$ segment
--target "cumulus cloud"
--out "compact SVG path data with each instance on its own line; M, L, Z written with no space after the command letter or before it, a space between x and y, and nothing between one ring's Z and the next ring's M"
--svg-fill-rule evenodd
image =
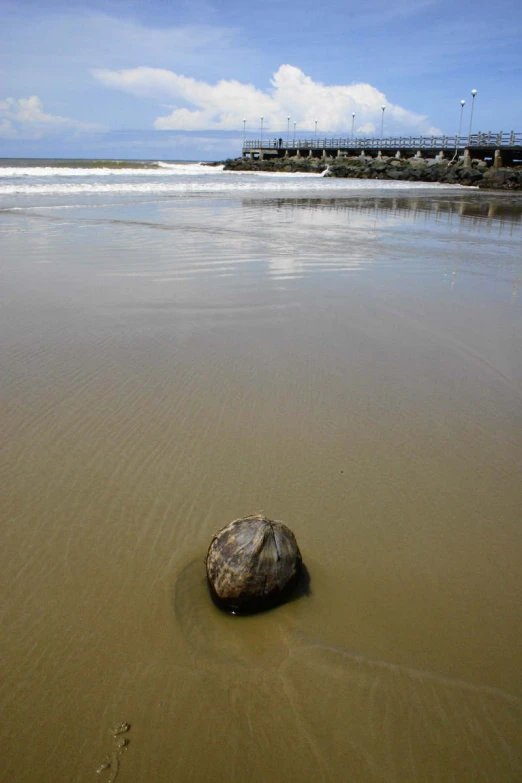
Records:
M35 95L27 98L10 98L0 101L0 137L9 138L21 138L34 139L66 132L88 130L93 130L97 126L84 124L69 118L44 112L41 99Z
M357 133L368 134L372 135L371 134L375 133L376 129L376 127L374 123L370 122L367 122L357 127Z
M119 70L96 70L92 73L104 85L127 92L139 97L174 102L170 113L155 120L154 127L159 130L200 130L205 129L228 130L241 128L245 117L249 127L259 127L261 115L267 130L281 131L287 127L288 115L301 131L313 129L318 120L318 130L326 133L345 132L351 128L352 113L355 113L356 131L369 134L381 125L382 105L386 106L385 123L388 132L414 132L434 134L442 132L430 124L426 115L420 115L388 101L385 94L368 83L354 83L346 85L327 85L315 81L294 65L284 64L276 71L267 90L263 91L252 85L233 80L224 80L211 84L164 69L147 67Z

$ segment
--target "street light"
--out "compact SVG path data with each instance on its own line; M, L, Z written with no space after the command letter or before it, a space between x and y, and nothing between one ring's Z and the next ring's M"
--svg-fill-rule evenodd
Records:
M246 118L244 118L243 121L243 147L245 146L246 130Z
M473 114L474 106L474 102L477 92L476 88L471 90L472 99L472 103L470 120L469 127L469 137L471 137L472 129ZM468 141L469 141L470 144L470 138Z
M461 108L460 119L458 135L458 139L460 139L463 117L463 112L466 101L464 100L460 100ZM457 146L459 142L457 140Z
M290 116L287 116L287 146L288 148L289 140L289 136L290 120Z
M384 118L384 114L386 107L387 106L383 105L381 107L382 111L381 126L381 136L380 134L381 141L382 143L383 135L383 130Z
M353 143L354 135L354 128L355 112L352 112L352 120L351 135L352 141Z
M260 146L262 149L263 145L263 124L264 118L265 117L261 116L260 121L261 121L260 132L261 137L260 140Z
M460 137L462 125L463 117L463 112L466 101L462 99L460 102L461 108L459 128L458 133L455 138L455 153L453 157L452 162L457 156L458 151L460 142Z
M315 125L314 138L314 142L316 145L317 137L317 130L318 120L315 120Z
M295 147L296 128L296 123L294 120L293 127L293 143Z

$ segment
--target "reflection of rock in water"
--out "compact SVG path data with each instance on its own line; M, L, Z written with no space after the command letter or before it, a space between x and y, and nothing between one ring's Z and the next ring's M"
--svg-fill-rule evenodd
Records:
M481 687L381 661L374 661L323 645L320 639L306 639L308 601L298 601L262 615L238 619L222 613L212 604L207 588L202 557L183 569L175 585L174 604L176 620L193 657L198 686L192 693L206 724L213 726L213 769L222 769L215 781L244 780L246 758L252 759L252 771L248 773L249 783L264 783L269 780L334 781L362 781L366 783L413 783L439 781L518 783L522 780L522 702L518 699L493 688ZM205 758L195 759L187 749L185 763L192 765L193 779L203 779L209 770Z
M275 666L286 657L288 650L288 641L292 625L292 613L289 607L281 607L275 612L269 612L261 616L243 617L234 617L223 613L212 602L207 583L204 563L201 558L191 562L180 574L175 585L173 603L177 622L193 657L206 659L208 663L242 663L252 666Z

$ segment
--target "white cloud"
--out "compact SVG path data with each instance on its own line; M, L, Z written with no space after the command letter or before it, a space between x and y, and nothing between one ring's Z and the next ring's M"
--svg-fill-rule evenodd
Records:
M17 134L12 122L4 118L0 123L0 138L15 138Z
M94 70L93 75L106 86L128 92L141 98L176 101L170 114L158 117L153 125L159 130L198 130L205 129L228 130L241 128L245 117L249 127L258 128L263 115L265 129L281 132L287 127L287 116L303 131L314 129L317 119L319 132L345 132L351 128L352 113L355 112L358 131L371 133L380 126L382 115L381 105L386 105L385 126L388 132L404 132L441 133L429 123L426 115L420 115L389 102L383 93L368 83L355 83L347 85L327 85L315 81L294 65L284 64L273 75L269 89L265 91L235 80L224 80L211 84L178 74L166 69L143 67L120 70Z
M376 127L373 123L369 122L368 122L361 125L356 128L357 133L364 134L372 134L376 131Z
M93 130L97 126L84 124L69 118L44 112L42 102L38 96L31 96L27 98L15 99L10 97L0 101L0 137L7 138L18 138L35 139L66 132L88 130Z

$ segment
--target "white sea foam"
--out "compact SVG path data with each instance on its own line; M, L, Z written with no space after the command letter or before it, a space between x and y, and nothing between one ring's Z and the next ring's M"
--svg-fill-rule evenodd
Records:
M253 181L240 178L222 179L218 181L182 182L150 182L80 183L26 184L18 183L0 186L0 196L31 195L114 194L152 194L215 193L271 192L294 193L301 191L317 191L323 193L364 190L366 191L418 189L445 189L456 186L442 185L438 183L401 183L389 181L332 179L326 179L319 175L309 175L304 183L302 177L284 180L278 177L257 179Z
M201 163L181 164L169 164L158 161L154 164L159 168L117 168L91 167L87 168L77 167L32 166L0 167L0 180L5 179L45 178L54 177L60 178L67 177L83 178L104 177L114 177L119 178L132 177L147 178L179 176L210 176L222 173L223 166L207 166Z

